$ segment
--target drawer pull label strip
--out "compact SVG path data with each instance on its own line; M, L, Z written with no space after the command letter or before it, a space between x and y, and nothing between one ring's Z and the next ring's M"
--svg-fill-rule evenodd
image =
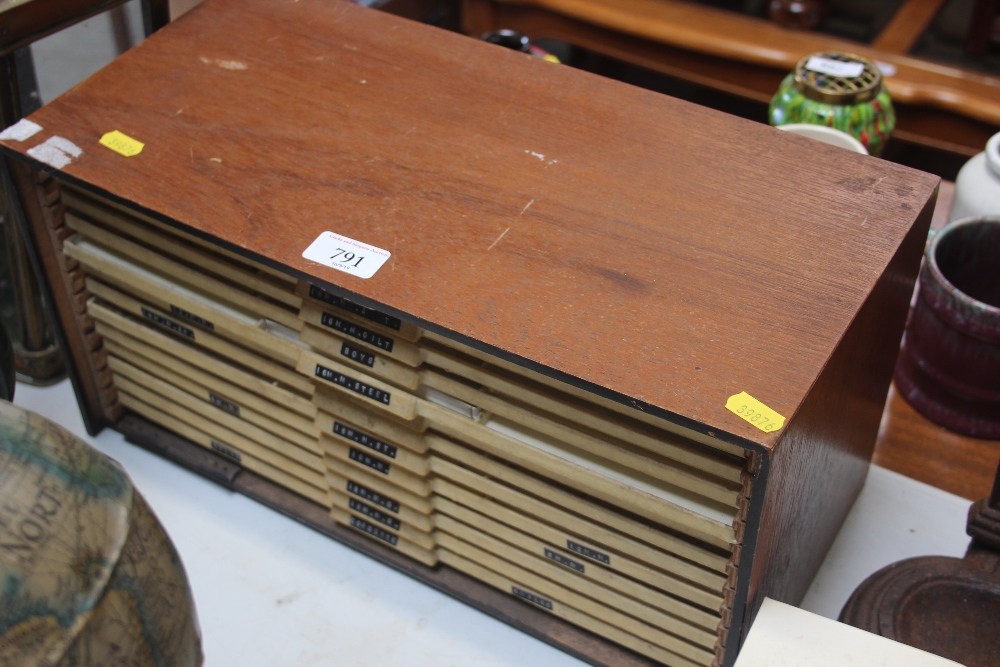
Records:
M188 328L162 316L142 306L141 311L144 317L164 327L189 338L195 340L195 335L194 331Z
M354 461L366 466L383 474L388 475L391 468L390 464L374 457L353 447L349 448L349 458Z
M380 511L373 508L366 504L351 498L348 503L350 509L390 528L399 532L402 523L397 519L387 515Z
M366 352L353 347L348 342L343 342L341 349L341 355L351 360L369 367L373 367L376 357L372 354Z
M401 327L401 320L373 309L362 306L332 294L314 285L310 285L309 293L310 297L320 300L348 312L395 330L399 331Z
M209 397L210 402L217 407L230 413L238 417L240 416L240 410L239 406L210 392Z
M393 546L397 545L398 540L397 536L352 515L350 521L351 526L381 540L386 542Z
M585 573L585 566L581 564L547 548L544 548L544 553L545 557L559 564L570 568L582 574Z
M400 510L400 504L396 501L383 495L369 489L352 481L348 481L346 487L347 491L372 503L387 510L398 514Z
M376 401L389 405L391 398L391 393L377 389L343 374L327 368L317 363L315 371L315 375L320 378L348 389Z
M329 313L322 312L321 323L325 326L339 332L352 337L389 352L393 350L394 342L392 338L382 335L363 327L342 319Z
M211 440L211 448L218 453L227 458L237 463L242 464L242 458L240 452L216 440Z
M571 540L567 540L567 548L568 550L606 565L610 565L610 557L603 553L597 551L585 546L578 544Z
M523 590L516 586L512 586L512 594L523 599L549 610L553 610L553 603L549 600L528 591Z
M171 313L176 316L181 317L210 330L214 330L215 328L213 323L174 305L170 305L170 309Z
M395 459L398 451L396 447L339 422L335 420L333 428L334 433L373 450L390 458Z

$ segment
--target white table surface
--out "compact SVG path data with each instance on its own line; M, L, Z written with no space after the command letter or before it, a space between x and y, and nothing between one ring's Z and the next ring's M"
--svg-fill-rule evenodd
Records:
M174 541L185 565L199 612L207 667L366 665L420 667L578 666L583 663L259 504L124 441L122 435L108 429L95 438L87 437L70 385L67 380L45 389L18 384L14 403L56 421L123 465ZM964 530L969 501L872 465L866 485L803 602L803 608L835 619L853 589L874 571L897 560L918 555L962 555L969 541Z

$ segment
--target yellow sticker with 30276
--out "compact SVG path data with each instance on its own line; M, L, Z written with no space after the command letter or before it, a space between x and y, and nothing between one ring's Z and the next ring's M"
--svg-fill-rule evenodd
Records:
M759 429L767 433L776 431L783 427L785 418L744 391L728 398L725 407L732 412Z
M98 143L126 157L131 157L140 153L144 147L144 143L140 142L117 130L114 130L103 135Z

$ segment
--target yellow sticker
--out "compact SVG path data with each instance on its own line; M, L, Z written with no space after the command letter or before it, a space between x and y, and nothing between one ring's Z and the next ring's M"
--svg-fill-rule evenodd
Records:
M100 140L100 144L126 157L131 157L140 153L144 147L144 143L138 141L117 130L114 130L103 135Z
M767 433L776 431L783 427L785 418L745 392L730 396L724 407L754 426Z

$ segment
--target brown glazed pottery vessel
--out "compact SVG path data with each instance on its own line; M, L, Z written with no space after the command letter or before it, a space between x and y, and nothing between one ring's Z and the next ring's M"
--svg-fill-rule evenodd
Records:
M979 217L954 221L938 232L928 244L919 280L918 296L910 314L895 372L895 381L902 395L925 417L958 433L986 439L1000 439L1000 217Z

